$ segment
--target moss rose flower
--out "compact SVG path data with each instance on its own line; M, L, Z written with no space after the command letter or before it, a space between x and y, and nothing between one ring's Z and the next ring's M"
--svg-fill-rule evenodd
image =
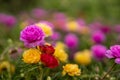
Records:
M63 73L62 71L63 76L67 74L70 76L80 76L81 72L81 69L79 69L77 64L65 64L67 65L63 66Z
M31 26L27 26L26 28L21 31L20 36L20 40L23 41L26 47L34 47L39 45L43 43L44 41L45 34L44 33L42 30L43 29L41 29L35 25L29 25Z
M111 58L115 59L115 63L120 64L120 45L115 45L111 46L109 50L107 50L105 55L109 58L111 59Z
M53 46L49 45L41 45L43 46L39 46L42 53L44 53L53 54L55 50Z
M26 50L23 54L23 61L26 63L33 64L34 63L38 63L40 61L40 57L41 53L39 50L32 48L28 50Z
M58 61L57 60L53 55L44 53L42 54L41 55L41 62L46 66L50 68L54 68L58 66Z

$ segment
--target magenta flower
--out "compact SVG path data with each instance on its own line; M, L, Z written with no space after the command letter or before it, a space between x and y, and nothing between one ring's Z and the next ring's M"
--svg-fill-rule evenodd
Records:
M112 45L108 51L107 49L105 56L106 54L107 58L111 58L109 59L114 58L115 59L115 63L120 64L120 45L113 45L113 47Z
M44 16L48 13L44 10L39 8L36 8L32 10L32 13L33 17L37 18L46 17Z
M0 17L0 23L3 24L8 27L13 27L16 23L16 18L14 16L3 14L1 12Z
M4 22L5 25L11 27L15 25L16 23L16 18L12 16L7 16Z
M100 30L100 29L102 25L102 23L98 21L96 21L94 22L89 25L91 30L92 31L96 30Z
M34 47L39 45L43 43L44 41L45 35L43 31L41 30L43 29L41 29L35 25L31 25L29 26L28 26L24 29L21 31L20 36L20 40L23 41L25 46L28 47Z
M66 30L66 25L67 19L65 14L63 13L58 13L60 12L56 13L55 13L53 17L54 17L54 24L55 24L57 28L64 30Z
M107 48L105 46L98 44L93 46L92 46L91 50L92 50L93 57L98 60L102 60L105 56L105 55Z
M96 43L101 43L105 41L106 37L104 33L100 31L95 31L97 32L93 32L92 35L92 40Z
M114 31L120 33L120 24L118 25L116 25L113 29Z
M61 37L60 33L58 32L54 32L52 36L50 38L55 41L60 39Z
M66 46L67 44L68 48L76 48L78 44L78 37L74 34L70 34L72 33L68 34L65 36L65 41L64 39Z
M3 24L7 16L5 15L7 14L0 13L0 25L2 22Z
M78 19L77 22L80 26L81 27L85 27L86 25L85 21L82 19Z
M104 33L105 33L105 34L110 32L111 30L110 26L104 25L99 29Z

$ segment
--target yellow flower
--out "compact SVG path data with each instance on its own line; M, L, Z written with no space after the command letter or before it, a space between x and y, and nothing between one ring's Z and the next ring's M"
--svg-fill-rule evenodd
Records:
M58 49L65 49L65 47L66 47L64 43L61 42L57 42L55 48Z
M90 64L92 58L91 57L91 52L88 50L83 50L85 51L78 52L75 54L74 59L77 63L84 65L86 65Z
M47 37L52 35L53 33L52 28L48 25L44 23L39 23L35 25L39 26L39 27L43 30L46 36Z
M39 50L32 48L28 50L26 50L23 54L23 61L26 63L31 63L29 64L34 63L38 63L40 60L40 56L41 52Z
M15 68L14 65L10 64L8 61L4 61L0 63L0 73L5 69L9 72L14 73L15 72Z
M77 22L75 21L69 21L69 23L68 21L66 25L68 30L71 31L77 31L78 30L78 26L79 26Z
M53 54L56 58L62 62L66 62L68 58L68 54L62 49L56 48L54 54Z
M65 64L67 65L63 66L63 70L62 74L63 76L67 74L70 76L80 76L81 72L81 69L79 69L77 64Z
M55 48L54 56L59 60L62 62L66 62L68 58L68 54L66 53L64 49L65 49L65 47L64 43L60 42L57 42Z

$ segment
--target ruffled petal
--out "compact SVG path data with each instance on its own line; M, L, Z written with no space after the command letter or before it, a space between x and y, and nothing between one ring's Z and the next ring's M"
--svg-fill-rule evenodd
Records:
M120 58L116 58L115 61L115 63L120 64Z
M113 53L112 54L111 50L107 50L105 54L106 57L109 58L114 58Z

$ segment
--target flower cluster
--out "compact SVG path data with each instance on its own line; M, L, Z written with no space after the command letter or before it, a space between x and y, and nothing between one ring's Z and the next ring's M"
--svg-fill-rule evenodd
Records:
M38 65L44 65L46 67L51 68L55 68L59 66L60 62L65 63L63 62L68 62L68 55L64 49L66 48L65 44L64 44L61 42L57 42L54 47L50 44L49 43L45 43L45 42L44 38L51 35L51 31L53 31L49 29L51 29L47 24L43 23L39 23L37 24L28 26L24 29L21 32L20 36L20 40L24 42L25 46L29 47L31 49L29 49L25 51L24 51L23 55L23 59L22 59L25 63L30 64L35 64L42 63ZM63 66L63 71L62 73L63 75L68 74L70 76L79 76L81 74L81 70L79 69L77 64L65 64L67 65ZM74 48L77 44L77 42L73 42L75 41L71 38L74 37L78 42L77 38L74 34L70 34L70 37L71 41L66 41L68 42L68 46L73 46Z
M48 45L44 45L42 46L38 46L38 49L34 48L32 48L28 50L26 50L23 54L23 60L25 63L32 64L39 63L39 62L43 63L43 65L47 66L45 67L54 68L56 67L60 64L59 63L55 56L53 56L54 52L55 51L53 47Z

